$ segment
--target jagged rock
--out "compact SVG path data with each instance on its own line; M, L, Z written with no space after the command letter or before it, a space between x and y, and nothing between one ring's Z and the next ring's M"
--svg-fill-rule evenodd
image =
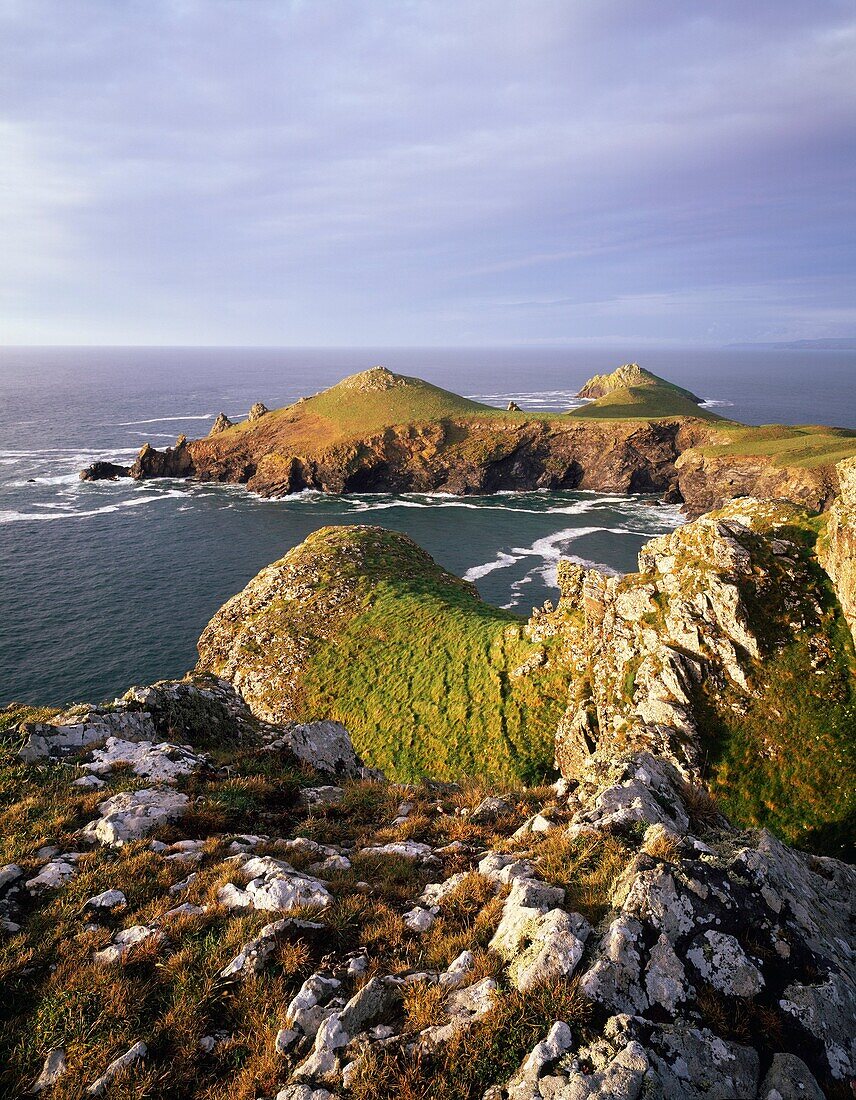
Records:
M856 456L838 463L835 469L839 483L839 493L829 510L825 533L818 543L818 557L832 580L840 604L856 644Z
M86 1093L97 1096L105 1092L114 1077L122 1070L147 1057L148 1051L145 1043L137 1042L125 1053L111 1062L103 1074L87 1087Z
M85 907L95 910L103 909L108 911L120 906L127 904L127 899L125 895L121 890L115 889L110 889L90 898L85 902Z
M475 824L490 824L513 813L514 808L506 799L492 796L484 799L475 808L470 816L470 820Z
M110 736L103 748L93 750L90 762L83 765L92 773L99 776L109 775L116 765L128 765L135 775L166 783L174 783L179 777L189 775L206 765L206 757L194 753L185 747L166 742L155 745L150 741L131 742Z
M164 939L163 933L145 925L135 925L115 933L111 944L104 948L95 952L94 959L97 966L111 965L121 962L137 946L146 941L150 941L156 944L162 943Z
M517 402L510 400L507 406L507 411L512 412L521 412L521 409Z
M30 1095L36 1095L55 1084L67 1070L65 1051L64 1047L55 1047L49 1051L45 1058L41 1072L28 1091Z
M571 1030L565 1022L557 1022L552 1027L545 1038L534 1047L522 1064L520 1068L507 1084L505 1090L508 1100L541 1100L543 1094L538 1086L538 1082L572 1046L573 1037Z
M121 477L131 476L129 467L102 460L98 460L80 472L79 477L81 481L114 480Z
M233 422L227 417L225 413L221 411L217 416L208 434L209 438L219 434L233 426Z
M251 407L248 414L248 422L254 422L259 420L270 411L262 402L256 402Z
M490 978L485 978L473 985L458 989L450 994L445 1007L449 1019L447 1023L430 1027L420 1032L420 1045L423 1049L432 1050L441 1047L455 1038L485 1016L493 1006L498 987L496 982Z
M189 800L187 795L176 791L153 788L146 788L141 790L122 792L112 796L98 805L100 817L86 826L80 833L84 839L119 848L129 841L141 838L160 825L180 818L188 806Z
M252 877L244 890L229 883L218 891L218 903L226 909L254 909L285 912L297 908L325 908L333 899L329 891L321 881L297 871L287 863L269 856L249 858L243 865L243 870Z
M439 985L456 988L466 982L466 977L473 968L475 960L472 952L464 949L439 977Z
M284 918L263 927L258 936L244 944L240 951L220 973L220 977L225 979L234 977L239 974L245 976L261 972L275 949L279 938L291 929L301 931L318 932L323 930L325 926L319 923L290 918Z
M308 809L340 804L344 796L343 787L328 785L316 787L303 788L300 793L301 803Z
M76 873L75 862L77 858L77 853L66 854L63 858L54 859L41 868L37 875L26 881L25 885L27 890L34 894L38 894L47 890L58 889L70 878Z
M803 1061L793 1054L779 1053L773 1056L772 1063L758 1091L758 1100L825 1100L824 1095L813 1075Z
M150 714L141 711L107 710L96 708L84 708L80 714L73 710L59 716L52 723L24 723L21 729L27 739L18 754L22 760L29 763L44 757L63 756L80 751L88 745L119 735L127 741L147 739L152 742L156 736L156 730Z
M434 856L433 849L427 844L415 841L398 841L375 846L371 846L361 849L360 855L381 856L392 856L412 860L431 860Z
M694 941L694 946L687 951L687 958L708 983L728 996L750 999L760 992L764 985L764 980L759 970L748 958L735 937L714 931L709 929Z

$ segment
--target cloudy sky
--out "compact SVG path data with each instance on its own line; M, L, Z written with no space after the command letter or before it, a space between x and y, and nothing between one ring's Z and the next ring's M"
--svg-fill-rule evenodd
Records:
M856 335L856 8L854 0L260 0L0 0L0 342L311 345L440 345L580 342L721 343Z

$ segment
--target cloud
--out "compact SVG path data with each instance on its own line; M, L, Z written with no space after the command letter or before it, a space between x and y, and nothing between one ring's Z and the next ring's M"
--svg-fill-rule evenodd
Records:
M832 296L802 315L804 328L850 324L836 303L854 290L854 149L856 134L856 23L850 3L775 0L707 6L615 0L419 0L406 4L345 0L323 3L211 0L115 4L0 0L0 132L7 217L0 263L0 339L24 341L295 343L457 343L599 337L618 328L645 338L702 339L714 325L739 339L792 323L780 288L793 282ZM510 307L505 313L491 302L599 302L597 310ZM644 309L644 301L673 302L674 308ZM766 288L760 297L741 293L749 285Z

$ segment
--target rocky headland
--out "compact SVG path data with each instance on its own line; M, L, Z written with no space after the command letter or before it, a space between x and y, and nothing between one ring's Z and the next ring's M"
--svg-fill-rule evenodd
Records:
M559 570L560 598L521 620L483 604L472 586L443 571L407 537L372 527L326 528L264 570L214 616L199 640L199 665L183 679L136 688L101 706L7 707L0 723L0 982L0 1089L9 1095L326 1100L386 1096L434 1100L846 1100L856 1081L856 874L851 863L854 801L854 485L856 458L833 469L833 506L823 514L787 499L736 498L643 547L637 573L615 578L564 561ZM279 414L263 411L254 423L259 432Z
M0 1011L1 1085L10 1094L319 1099L394 1097L478 1100L786 1100L849 1097L855 1074L854 868L822 851L846 855L853 835L853 499L854 459L838 465L839 496L822 517L782 500L739 499L645 546L638 573L616 578L563 562L558 605L537 609L527 624L483 605L472 587L440 569L408 538L374 528L325 528L267 569L219 611L200 638L200 664L185 680L135 688L108 705L64 710L7 707L0 773L0 975L9 995Z
M780 496L817 511L829 506L836 492L834 462L856 451L856 433L840 429L771 427L755 429L725 421L699 406L697 396L630 363L610 375L594 377L580 393L598 395L588 405L568 413L542 414L490 408L413 378L397 375L380 366L345 379L334 387L282 409L270 411L258 403L247 420L234 426L221 413L207 438L188 441L182 436L174 447L160 451L146 444L130 468L94 464L80 475L85 479L117 476L117 471L138 480L167 477L241 483L262 496L279 496L310 489L333 493L441 491L462 494L539 489L586 489L605 492L658 493L696 516L740 495Z

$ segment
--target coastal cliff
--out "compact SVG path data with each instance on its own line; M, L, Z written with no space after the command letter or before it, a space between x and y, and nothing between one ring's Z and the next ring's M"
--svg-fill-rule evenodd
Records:
M503 490L574 489L629 493L659 493L696 516L757 487L760 494L781 496L818 511L828 506L835 493L834 461L856 450L856 433L832 429L750 429L724 421L698 406L694 395L643 371L641 384L608 386L600 376L591 382L603 396L571 413L535 413L494 409L380 367L350 377L320 394L232 426L217 420L217 430L204 439L185 441L161 451L146 445L126 474L137 479L168 477L241 483L262 496L279 496L310 489L325 492L411 492L490 493ZM81 477L117 476L94 464Z

